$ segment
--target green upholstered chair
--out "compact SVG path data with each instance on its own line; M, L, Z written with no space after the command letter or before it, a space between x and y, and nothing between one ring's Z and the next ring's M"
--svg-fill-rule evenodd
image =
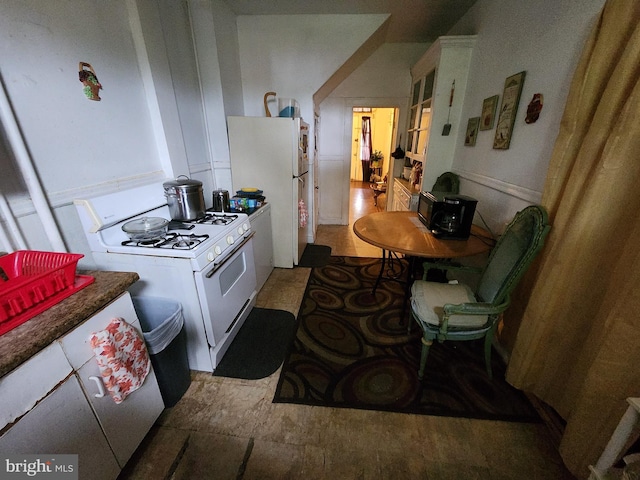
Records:
M547 214L543 207L532 205L517 213L495 245L489 256L487 264L479 269L457 265L437 264L437 268L444 268L450 270L475 271L481 275L475 293L464 284L429 282L424 279L415 281L411 289L411 315L423 331L419 378L423 378L429 349L435 339L440 342L447 340L457 341L484 338L485 363L488 375L492 378L491 361L491 347L499 316L509 306L511 293L543 245L545 237L550 229ZM425 272L435 264L425 262Z
M437 178L430 192L443 192L455 194L459 194L459 176L451 172L445 172Z

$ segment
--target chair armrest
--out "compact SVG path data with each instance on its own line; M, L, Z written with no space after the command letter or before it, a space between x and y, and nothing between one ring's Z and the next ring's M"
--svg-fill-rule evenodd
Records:
M509 298L506 301L500 304L496 305L489 303L480 302L474 303L450 304L445 304L443 307L445 316L460 314L461 315L494 315L502 313L507 308L510 303Z
M501 304L495 305L484 302L471 303L453 304L446 304L443 306L444 314L440 325L438 338L444 339L448 330L449 317L452 315L483 315L494 316L500 314L507 308L510 303L510 299L508 297L507 300Z

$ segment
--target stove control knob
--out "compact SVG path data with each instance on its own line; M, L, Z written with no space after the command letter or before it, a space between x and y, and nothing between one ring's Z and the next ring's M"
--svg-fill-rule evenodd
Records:
M214 261L217 256L221 254L222 250L221 249L217 244L216 246L214 246L213 250L209 251L207 255L207 260L210 262Z
M248 224L244 223L243 222L242 228L243 226L243 229L245 232L249 230L249 228L250 228Z
M240 226L237 229L239 235L243 235L244 231L245 231L244 229L244 225Z
M227 244L232 245L235 241L234 237L232 235L228 235L226 239L227 243Z

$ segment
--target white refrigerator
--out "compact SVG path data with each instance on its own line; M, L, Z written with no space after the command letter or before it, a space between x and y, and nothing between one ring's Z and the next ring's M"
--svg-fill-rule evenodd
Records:
M309 171L308 144L309 126L299 118L277 117L245 117L231 116L227 118L232 180L234 193L243 188L256 188L262 190L267 202L271 204L271 208L274 267L290 268L298 264L307 243L309 224L311 220L308 210L311 175Z

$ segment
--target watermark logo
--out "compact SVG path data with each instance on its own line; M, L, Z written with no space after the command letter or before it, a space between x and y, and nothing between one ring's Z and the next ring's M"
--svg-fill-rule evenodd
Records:
M57 480L78 480L78 455L67 454L61 455L29 454L31 455L13 455L0 457L0 480L38 479Z

